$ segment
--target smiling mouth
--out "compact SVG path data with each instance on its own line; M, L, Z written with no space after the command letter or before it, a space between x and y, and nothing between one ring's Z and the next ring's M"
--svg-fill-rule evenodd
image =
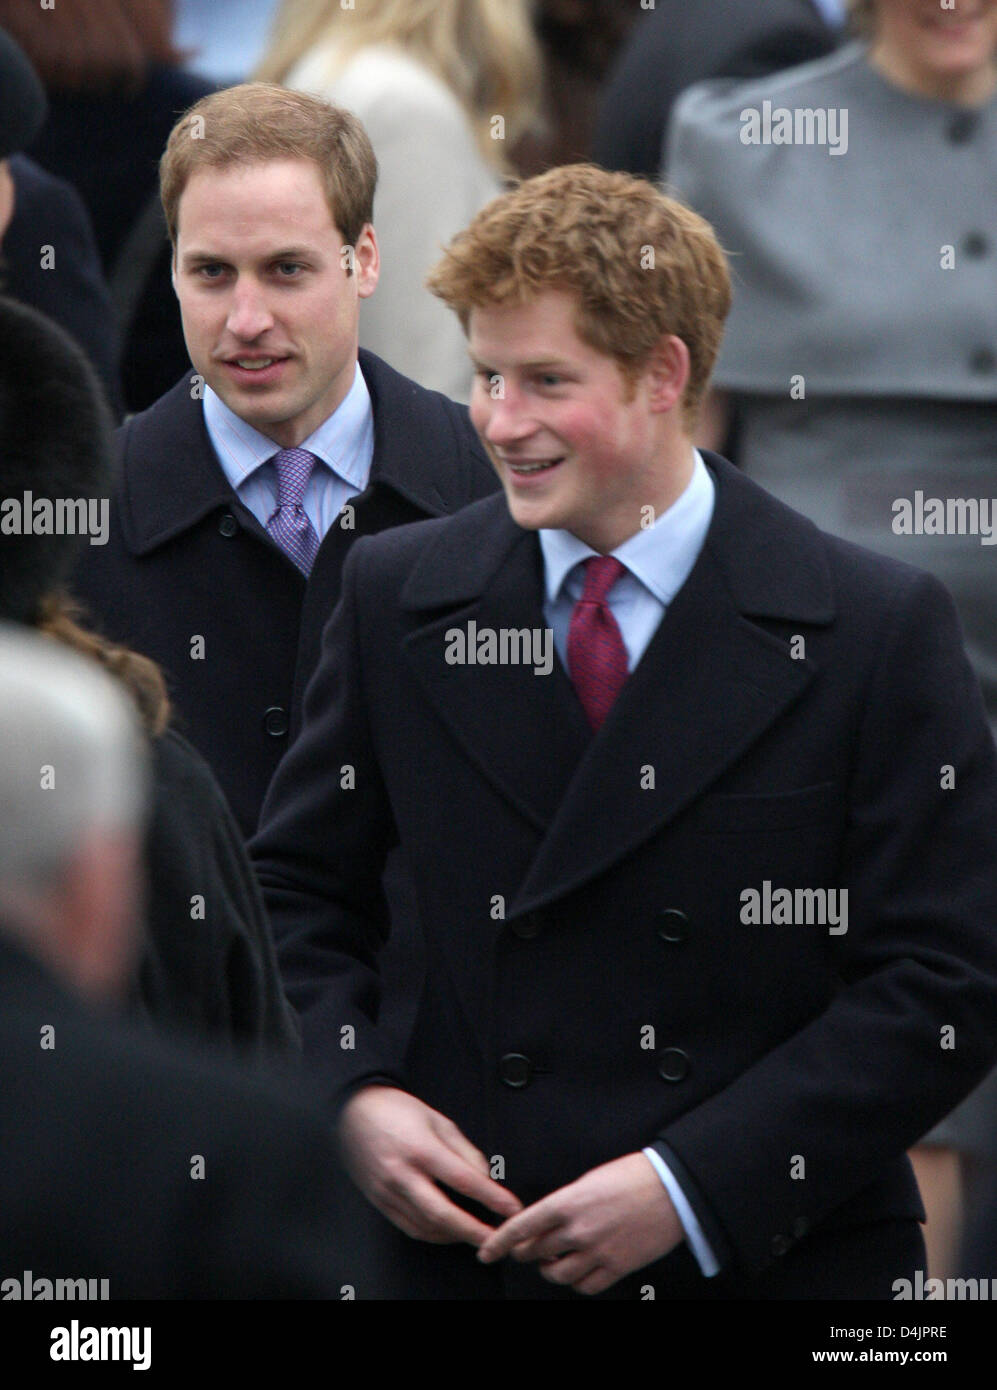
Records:
M505 460L506 465L513 473L524 476L548 471L563 462L563 456L550 460L540 460L522 461L515 463L509 460Z
M237 366L245 370L256 371L261 370L288 359L277 356L255 357L248 356L224 359L229 366Z

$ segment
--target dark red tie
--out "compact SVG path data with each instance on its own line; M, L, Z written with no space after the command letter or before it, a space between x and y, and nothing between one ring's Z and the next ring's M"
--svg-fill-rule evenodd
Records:
M609 590L626 571L624 565L612 556L597 556L585 561L585 581L582 595L573 609L568 634L567 653L570 676L594 731L600 729L628 675L627 653L619 627L606 601Z

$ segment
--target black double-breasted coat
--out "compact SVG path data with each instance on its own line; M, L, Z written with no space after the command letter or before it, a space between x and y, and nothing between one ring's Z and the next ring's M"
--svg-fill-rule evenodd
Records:
M905 1151L985 1074L997 1050L997 759L950 600L933 578L825 535L709 453L718 495L704 550L595 737L560 662L545 676L528 664L451 664L447 633L474 620L480 630L543 628L542 560L536 535L516 527L498 496L444 520L393 530L355 547L306 706L303 733L273 782L253 848L290 997L301 1012L305 1046L333 1108L366 1080L393 1080L451 1118L486 1155L502 1157L506 1184L527 1203L606 1161L654 1144L681 1181L724 1272L704 1280L684 1245L615 1290L655 1296L882 1296L924 1256L916 1224L923 1211ZM388 921L378 886L384 855L397 838L413 875L426 939L426 981L410 1044L403 1055L379 1033L377 955ZM551 1290L531 1269L481 1270L466 1247L434 1248L391 1234L410 1292ZM743 894L777 889L847 891L847 930L818 919L753 921Z

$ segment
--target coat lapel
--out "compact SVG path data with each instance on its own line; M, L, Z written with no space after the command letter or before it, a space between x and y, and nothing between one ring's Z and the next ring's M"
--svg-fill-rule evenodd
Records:
M416 566L402 595L403 608L432 611L431 619L411 632L402 645L423 689L467 756L493 786L542 833L536 856L507 915L518 916L579 887L617 862L657 832L706 790L801 697L817 671L811 659L794 659L789 646L751 618L826 624L835 612L818 530L750 483L722 458L708 456L718 490L714 516L703 550L598 735L593 737L567 675L557 659L550 677L522 665L447 665L447 633L475 622L478 629L543 628L543 575L539 542L512 522L500 496L467 508L444 528ZM652 769L654 789L641 784Z
M713 521L699 558L605 722L580 763L508 915L526 913L594 878L656 833L714 783L740 757L799 699L817 672L813 661L793 658L789 646L749 618L753 616L825 624L834 616L830 582L816 528L766 495L721 458L708 456L718 492ZM647 770L653 770L654 788L641 785Z
M705 550L688 581L673 601L654 638L577 769L549 831L509 913L512 917L572 890L603 871L658 831L716 780L800 695L813 677L810 663L792 660L787 649L744 620L731 603L713 555Z
M441 542L427 551L402 594L403 607L436 609L433 618L406 637L402 647L424 691L463 750L490 782L539 829L544 831L556 815L566 788L592 736L569 679L555 655L551 674L537 674L532 664L447 664L448 633L544 629L542 561L537 537L512 524L501 495L464 510L441 535Z

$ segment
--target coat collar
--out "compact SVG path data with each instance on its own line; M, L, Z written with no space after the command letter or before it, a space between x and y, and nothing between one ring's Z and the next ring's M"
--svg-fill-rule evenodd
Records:
M194 394L193 376L185 377L150 408L127 422L121 431L120 498L124 536L130 552L143 555L195 525L216 508L238 501L216 458L205 427L201 399ZM374 450L370 483L388 486L429 518L458 510L475 495L470 478L489 465L474 442L462 408L436 392L427 391L362 349L358 359L371 396L374 418Z
M832 585L818 528L767 495L720 457L704 455L718 485L714 516L701 554L598 735L592 736L568 676L557 660L549 677L523 665L445 665L446 632L474 621L481 628L543 628L542 562L537 537L513 524L502 496L486 499L453 518L425 550L401 592L402 608L426 614L426 622L404 638L404 652L436 710L485 777L542 833L538 851L507 913L507 918L530 911L577 888L631 852L699 796L801 696L817 671L812 659L794 659L788 646L750 618L768 618L823 625L834 618ZM642 788L642 776L653 768L655 790Z
M819 623L831 621L834 609L830 578L817 528L810 521L777 501L721 456L703 450L703 457L717 485L714 512L703 550L711 553L729 587L731 600L743 615ZM428 546L410 575L401 595L402 605L412 612L470 600L485 592L495 571L517 543L530 536L535 550L540 551L535 536L515 525L500 493L480 501L449 522L432 546Z

